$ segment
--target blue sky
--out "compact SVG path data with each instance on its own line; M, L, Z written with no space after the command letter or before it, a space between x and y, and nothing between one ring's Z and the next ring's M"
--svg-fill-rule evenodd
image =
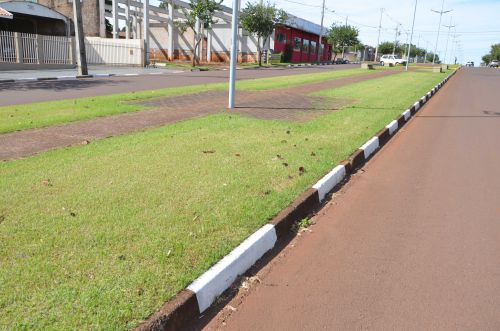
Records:
M448 63L451 59L450 55L453 49L460 62L473 61L479 64L483 55L489 52L490 45L494 43L500 43L500 0L444 0L444 10L454 9L451 13L443 15L442 25L450 25L450 18L456 27L450 31L457 33L456 44L450 36L448 44ZM325 25L330 26L333 22L345 23L346 15L349 24L356 26L360 31L360 38L364 44L376 45L380 12L380 8L385 8L382 23L381 41L393 41L395 36L395 29L397 22L401 23L406 30L410 30L415 0L360 0L352 1L326 0L327 11L325 17ZM415 25L414 44L420 40L420 46L433 50L435 46L439 19L439 14L432 13L430 9L441 10L441 0L419 0ZM322 0L273 0L272 3L292 14L319 24L320 20ZM448 28L442 27L438 47L438 54L444 58L448 33ZM223 4L232 7L232 0L224 0ZM406 41L406 34L402 33L399 38L402 42ZM242 0L242 6L248 2L246 0Z

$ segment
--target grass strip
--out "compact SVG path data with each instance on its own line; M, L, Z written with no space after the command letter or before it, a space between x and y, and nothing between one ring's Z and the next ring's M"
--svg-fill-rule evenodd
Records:
M330 112L307 123L262 120L231 114L217 114L125 136L101 140L88 145L53 151L22 160L0 163L0 329L31 329L35 330L88 329L124 330L132 328L202 273L292 201L300 193L311 185L442 79L445 74L410 72L363 82L321 93L332 98L349 98L356 103L337 112Z
M38 128L101 117L147 109L145 106L132 102L160 97L171 97L227 89L227 83L210 84L180 87L110 95L36 103L0 107L0 133L5 133L27 129ZM357 69L333 70L322 73L306 74L237 81L238 90L268 90L302 85L336 79L363 74L367 74L367 70Z

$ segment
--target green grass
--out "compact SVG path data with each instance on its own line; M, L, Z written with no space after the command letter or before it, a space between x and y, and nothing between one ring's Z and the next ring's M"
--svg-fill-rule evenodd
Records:
M52 151L26 159L0 163L0 329L12 330L25 329L43 330L88 329L122 330L132 328L202 273L291 202L301 192L305 190L443 78L444 74L411 72L368 81L321 93L329 96L354 100L357 104L306 123L261 120L232 114L218 114L129 135L96 141L88 145ZM306 173L299 175L300 166L305 167Z
M111 95L37 103L8 106L0 107L0 133L4 133L27 129L44 127L99 117L144 110L145 106L132 102L159 97L170 97L210 91L227 89L227 84L210 84L163 89ZM267 90L301 85L337 79L353 75L367 74L366 70L354 69L348 70L329 71L317 74L306 74L259 79L238 81L236 86L240 90Z

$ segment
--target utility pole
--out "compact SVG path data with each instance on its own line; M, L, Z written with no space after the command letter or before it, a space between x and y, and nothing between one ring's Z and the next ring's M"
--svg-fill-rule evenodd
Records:
M88 75L88 71L86 57L85 41L84 38L82 21L81 4L80 0L73 0L74 21L75 29L76 50L77 62L78 75L82 76L84 75Z
M235 91L236 85L235 87L236 73L236 66L238 50L238 27L239 5L239 0L233 0L232 17L232 44L230 58L230 77L229 92L229 96L228 109L234 109L235 105Z
M395 32L395 38L393 46L393 50L392 55L395 55L395 52L397 40L398 35L399 23L396 25Z
M380 37L382 24L382 19L384 8L381 8L380 11L380 18L378 30L377 47L376 45L375 56L374 61L376 62L377 61L378 51L380 41Z
M443 26L448 28L448 34L446 44L444 59L443 59L445 62L446 64L447 53L448 49L448 45L450 36L451 28L454 28L455 26L456 25L451 25L452 21L452 17L450 17L450 25L445 25Z
M324 22L325 4L325 0L323 0L322 8L321 21L321 26L320 31L319 42L317 52L317 62L319 63L323 54L321 54L323 32L324 30ZM262 3L263 0L261 0Z
M415 20L417 7L417 0L415 0L415 4L413 17L412 28L410 38L408 45L408 50L407 57L406 66L405 70L408 71L410 56L412 40L413 37Z
M452 10L443 11L444 5L444 0L442 0L442 4L441 9L440 11L432 10L431 11L439 14L440 16L437 34L436 42L434 51L432 64L435 64L435 60L437 51L438 41L439 41L440 29L442 20L442 16L443 14L451 12Z

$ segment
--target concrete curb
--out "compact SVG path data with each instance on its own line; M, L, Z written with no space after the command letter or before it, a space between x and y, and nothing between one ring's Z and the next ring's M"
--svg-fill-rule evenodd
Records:
M390 122L386 127L360 147L345 161L338 165L309 189L303 193L289 206L282 211L267 224L262 227L249 237L225 257L164 305L161 309L152 315L136 329L141 331L152 330L171 330L180 329L208 309L218 296L228 289L237 278L253 266L258 260L275 247L276 243L288 236L296 223L314 214L332 191L340 185L348 176L353 174L360 168L411 119L418 110L460 69L457 69L411 107L401 114L397 119Z

